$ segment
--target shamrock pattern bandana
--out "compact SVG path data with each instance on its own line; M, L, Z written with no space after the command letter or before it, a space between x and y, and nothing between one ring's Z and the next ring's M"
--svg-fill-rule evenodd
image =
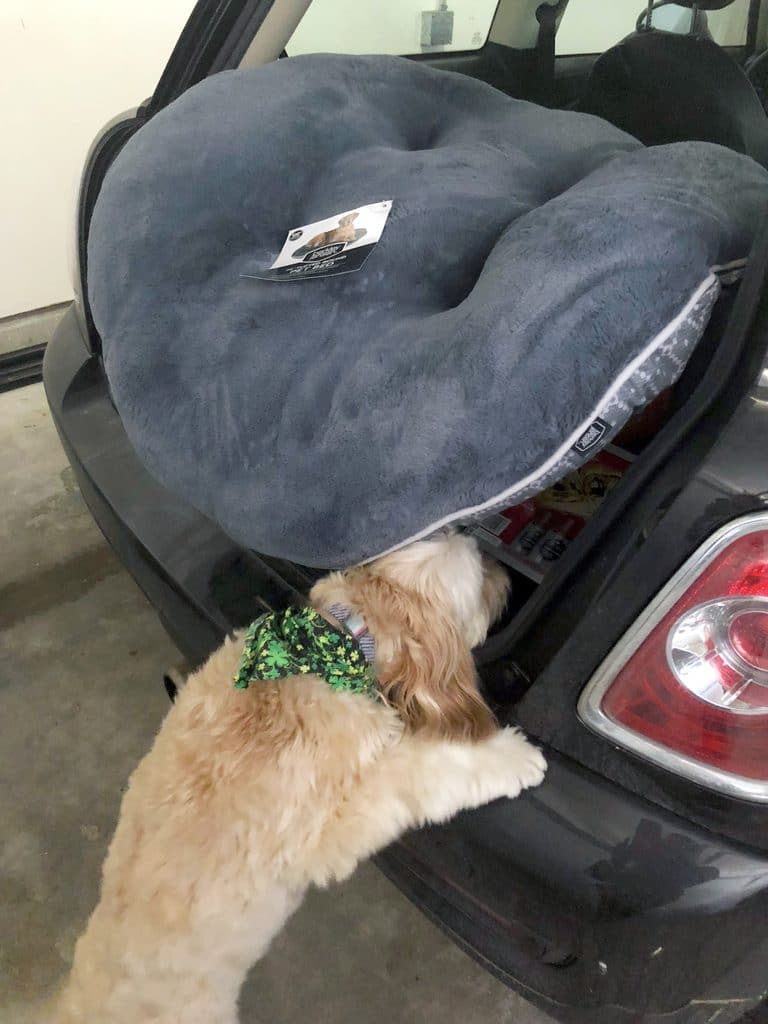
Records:
M253 622L246 633L245 646L234 685L238 689L247 689L253 680L276 680L303 674L314 674L323 678L333 689L374 696L379 695L375 678L356 639L335 629L313 607L301 608L289 608L284 611L265 614Z

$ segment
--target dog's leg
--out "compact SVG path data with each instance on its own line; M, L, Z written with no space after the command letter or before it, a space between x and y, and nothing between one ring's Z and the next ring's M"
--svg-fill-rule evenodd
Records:
M543 754L517 730L508 728L479 743L463 743L427 740L408 735L383 754L363 775L359 784L327 825L307 867L309 881L322 885L348 877L359 862L380 850L411 828L448 820L461 810L480 806L500 797L516 797L523 789L538 785L544 777L546 763Z
M101 903L77 946L73 970L43 1024L177 1024L237 1024L237 999L249 967L264 954L273 937L301 902L302 891L288 891L269 881L256 892L225 875L220 881L200 873L200 896L190 891L190 910L195 918L179 931L152 921L151 910L140 903L141 894L136 894L136 904L117 917ZM163 892L153 902L162 903Z

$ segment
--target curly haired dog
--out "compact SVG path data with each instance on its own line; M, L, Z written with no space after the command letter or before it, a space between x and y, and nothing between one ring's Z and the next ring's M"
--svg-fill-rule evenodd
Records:
M415 826L446 820L458 812L540 783L546 767L542 754L514 729L498 729L478 690L471 653L505 603L505 575L467 536L440 535L346 572L330 574L313 588L310 602L338 627L325 610L340 605L364 617L376 645L374 667L382 699L336 690L312 674L256 683L243 691L233 687L243 648L243 638L228 640L182 688L152 747L131 778L104 868L100 901L76 947L73 968L55 1004L51 1018L59 1024L236 1024L238 995L246 973L300 903L307 888L348 878L358 863Z

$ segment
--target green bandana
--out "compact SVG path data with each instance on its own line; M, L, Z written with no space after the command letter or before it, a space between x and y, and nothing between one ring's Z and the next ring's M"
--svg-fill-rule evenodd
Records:
M289 608L284 611L265 614L250 625L246 634L245 646L234 686L239 689L247 689L253 680L276 680L303 674L314 674L323 678L333 689L366 695L378 695L375 678L355 638L340 632L332 626L313 607L301 608Z

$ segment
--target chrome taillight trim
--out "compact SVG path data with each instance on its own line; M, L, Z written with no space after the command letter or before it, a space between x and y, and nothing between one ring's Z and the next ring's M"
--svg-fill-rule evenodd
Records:
M689 779L709 789L752 802L768 803L768 781L763 782L717 769L664 746L610 719L600 708L603 697L621 669L667 613L720 553L735 541L749 534L768 530L768 512L759 512L742 517L722 527L697 549L649 604L604 660L581 693L577 707L579 718L588 728L634 754L675 774Z

